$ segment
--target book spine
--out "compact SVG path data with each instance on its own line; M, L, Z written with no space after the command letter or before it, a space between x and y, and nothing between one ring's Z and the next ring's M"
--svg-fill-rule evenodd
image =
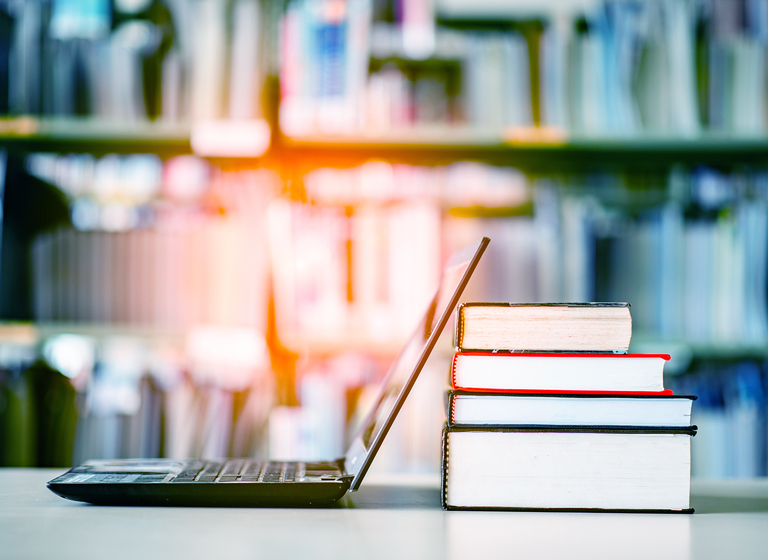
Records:
M463 327L464 315L463 311L466 304L460 303L456 311L455 329L454 336L454 346L460 351L462 350L463 342Z
M451 384L454 389L458 388L456 380L456 373L457 363L459 358L459 354L455 353L452 360L451 367Z
M448 510L449 506L447 502L447 479L449 459L448 452L448 426L444 426L442 433L442 449L441 472L441 488L440 493L441 505L444 510Z

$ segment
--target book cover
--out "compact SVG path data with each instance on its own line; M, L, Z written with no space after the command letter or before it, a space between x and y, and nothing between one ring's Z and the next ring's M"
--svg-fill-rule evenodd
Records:
M691 408L696 396L663 394L625 394L541 393L518 394L482 392L448 391L445 398L446 414L449 426L539 426L556 424L560 426L617 426L656 427L689 427L691 423Z
M460 352L454 354L451 371L451 384L454 389L475 392L544 393L574 393L651 394L672 394L663 387L663 365L671 356L664 354L537 353L481 352Z
M632 331L632 321L628 303L534 303L473 302L461 304L456 313L454 344L462 352L505 350L540 352L600 352L627 353Z
M443 431L441 503L445 510L575 511L596 512L690 513L690 438L696 434L696 426L683 428L593 427L540 426L534 427L446 427Z

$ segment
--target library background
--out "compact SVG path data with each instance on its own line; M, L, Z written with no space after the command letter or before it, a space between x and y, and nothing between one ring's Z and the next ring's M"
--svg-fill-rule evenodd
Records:
M388 364L421 314L450 251L486 234L493 240L465 301L630 301L634 328L631 351L669 353L665 384L677 393L695 394L692 475L717 478L767 475L768 288L768 0L0 0L0 224L0 466L66 466L91 458L260 456L285 459L339 457ZM373 469L414 472L437 472L451 345L449 334L429 361Z

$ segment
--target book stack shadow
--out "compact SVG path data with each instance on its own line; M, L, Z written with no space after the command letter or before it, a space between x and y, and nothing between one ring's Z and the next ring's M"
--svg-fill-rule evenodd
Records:
M457 348L452 364L446 426L443 432L442 481L441 501L445 509L479 509L690 513L690 445L697 428L691 425L692 396L678 396L663 388L663 369L669 355L628 354L632 325L628 303L573 304L516 304L468 303L457 309L455 341Z

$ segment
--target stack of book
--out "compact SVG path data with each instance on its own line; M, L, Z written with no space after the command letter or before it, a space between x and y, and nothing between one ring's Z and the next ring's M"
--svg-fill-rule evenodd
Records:
M445 509L519 509L690 512L690 441L697 428L689 422L693 397L675 396L663 387L663 370L667 355L627 354L631 335L629 304L500 304L476 303L459 306L456 321L456 346L451 375L453 390L448 393L448 423L443 432L443 473L442 504Z

